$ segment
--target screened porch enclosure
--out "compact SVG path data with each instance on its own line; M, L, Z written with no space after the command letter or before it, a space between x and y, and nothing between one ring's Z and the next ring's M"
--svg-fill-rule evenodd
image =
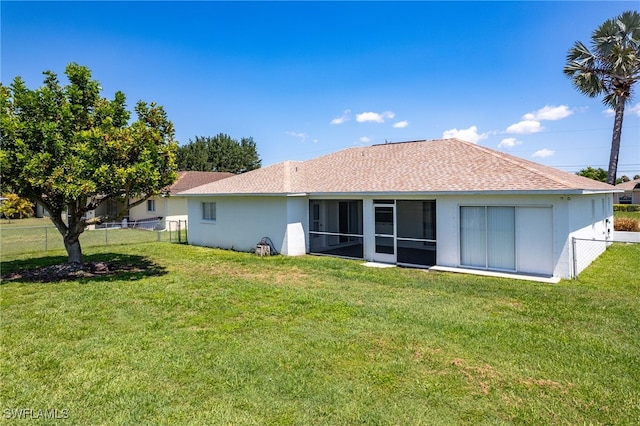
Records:
M412 266L432 266L436 264L436 200L389 200L373 200L366 204L361 200L311 200L309 206L309 253L362 259L366 258L374 261ZM363 224L364 210L365 207L373 220L366 228Z
M396 243L397 249L397 263L401 264L421 266L432 266L436 264L436 200L421 201L403 200L396 201L397 231Z
M310 200L309 219L310 228L309 233L309 252L313 254L324 254L352 258L364 258L363 233L363 200Z

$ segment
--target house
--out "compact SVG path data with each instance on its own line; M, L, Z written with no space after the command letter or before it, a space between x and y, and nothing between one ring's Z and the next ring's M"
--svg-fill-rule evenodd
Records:
M233 173L221 172L180 171L177 179L169 188L169 196L161 196L151 197L144 202L130 209L126 217L129 224L147 223L154 227L165 228L169 222L187 221L187 206L186 199L177 194L186 190L233 176ZM123 201L111 199L106 199L93 211L87 212L87 219L91 219L97 216L118 216L126 207Z
M355 147L306 161L288 161L180 192L187 200L191 244L249 251L264 237L269 237L278 253L291 256L309 253L362 259L373 262L422 267L453 268L470 271L500 271L518 275L568 278L576 274L571 248L571 237L606 240L611 237L615 187L457 139L445 139ZM597 257L606 247L602 244L588 256Z
M160 225L163 229L170 222L187 221L187 201L185 197L179 195L179 193L193 188L234 176L235 174L227 172L182 171L178 173L177 180L169 188L169 196L163 196L151 197L144 202L130 209L128 216L128 223L160 221ZM109 202L105 207L109 208Z
M616 188L625 191L622 193L616 193L614 196L614 202L617 204L640 204L640 179L636 179L631 181L626 182L616 185Z

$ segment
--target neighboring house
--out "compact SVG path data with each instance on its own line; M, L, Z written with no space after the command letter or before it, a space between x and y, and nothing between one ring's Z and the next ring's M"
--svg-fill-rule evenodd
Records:
M625 191L622 193L618 193L614 194L614 202L617 204L640 204L640 179L636 179L631 181L626 182L616 185L616 188Z
M185 197L178 195L180 192L223 179L235 176L233 173L219 172L180 171L178 175L176 182L169 187L170 196L151 197L144 202L130 209L128 216L128 222L131 224L142 221L150 221L159 220L161 228L171 221L187 221L187 201Z
M249 251L264 237L269 237L278 252L285 255L321 254L363 259L376 262L423 267L451 267L477 271L499 271L526 275L569 278L576 272L571 254L571 237L605 240L611 237L615 187L467 142L454 139L386 144L352 148L303 162L288 161L187 190L180 194L188 199L189 244ZM588 255L595 258L604 250L606 243Z

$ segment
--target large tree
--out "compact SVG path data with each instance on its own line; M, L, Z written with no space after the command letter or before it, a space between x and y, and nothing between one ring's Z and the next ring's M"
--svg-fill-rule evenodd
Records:
M138 102L135 108L137 119L131 123L123 92L116 92L113 101L100 96L101 88L87 67L72 63L66 67L67 85L61 85L55 73L46 70L43 85L36 89L28 89L21 77L16 77L10 86L0 85L0 177L3 186L9 187L20 196L43 205L48 211L55 226L62 235L70 263L82 263L82 254L79 237L87 225L86 214L108 199L138 200L128 206L130 208L145 201L148 197L162 193L176 178L176 156L177 144L174 140L174 129L162 107L152 103Z
M581 170L576 173L577 175L589 178L596 181L605 182L607 181L607 171L601 168L596 168L589 166L586 168Z
M632 99L633 91L633 86L640 78L640 14L636 11L626 11L617 17L607 20L594 31L591 37L591 50L578 40L567 54L567 62L564 68L564 73L571 78L576 88L581 92L590 97L604 95L603 102L614 110L615 114L608 171L607 183L614 185L616 178L625 104Z
M213 137L196 137L194 141L190 140L188 144L178 148L178 165L180 170L201 171L229 172L238 174L260 168L261 162L257 152L256 144L252 138L243 138L239 141L233 139L228 135L221 133Z

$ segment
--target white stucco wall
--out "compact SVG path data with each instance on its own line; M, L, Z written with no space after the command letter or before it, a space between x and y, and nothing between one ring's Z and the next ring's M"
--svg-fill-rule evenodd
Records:
M596 194L592 195L571 196L567 203L568 236L560 260L563 265L567 265L569 271L573 271L574 276L578 274L602 253L608 245L607 241L613 239L613 194ZM574 249L572 238L576 237Z
M552 212L552 243L551 252L554 276L568 279L573 276L574 263L572 245L572 237L604 240L607 236L609 228L612 233L613 225L612 194L595 194L593 195L574 195L568 196L556 195L496 196L442 196L437 198L437 238L438 242L437 263L443 266L460 266L459 251L459 207L463 205L494 205L540 207L550 207ZM606 243L591 243L588 248L578 249L578 254L582 257L576 272L578 273L605 250ZM528 246L522 245L519 250L527 250ZM540 256L550 255L537 250ZM515 226L528 226L525 222Z
M518 195L514 196L504 195L447 195L438 197L436 204L437 226L437 264L441 266L460 267L460 206L505 206L522 208L528 215L516 213L516 259L516 269L529 273L537 273L555 275L556 271L529 271L520 260L525 257L538 256L542 257L540 264L556 264L562 242L559 237L562 233L562 224L558 222L557 204L562 201L559 197L544 195ZM533 253L525 242L518 239L518 235L529 232L528 227L532 225L521 219L536 213L535 209L551 209L552 223L552 229L539 230L550 233L541 237L543 241L550 241L551 246L542 252ZM549 210L540 210L540 215L547 215Z
M188 239L190 244L202 246L213 247L243 251L251 251L263 237L269 237L273 243L277 251L282 253L287 231L287 197L250 197L205 197L199 196L197 197L188 197L189 235ZM203 221L201 202L216 202L216 221Z
M297 256L306 254L307 250L306 237L309 229L308 224L309 215L308 211L309 207L309 199L305 196L291 196L286 198L287 210L287 217L286 230L282 240L280 253L292 256Z

